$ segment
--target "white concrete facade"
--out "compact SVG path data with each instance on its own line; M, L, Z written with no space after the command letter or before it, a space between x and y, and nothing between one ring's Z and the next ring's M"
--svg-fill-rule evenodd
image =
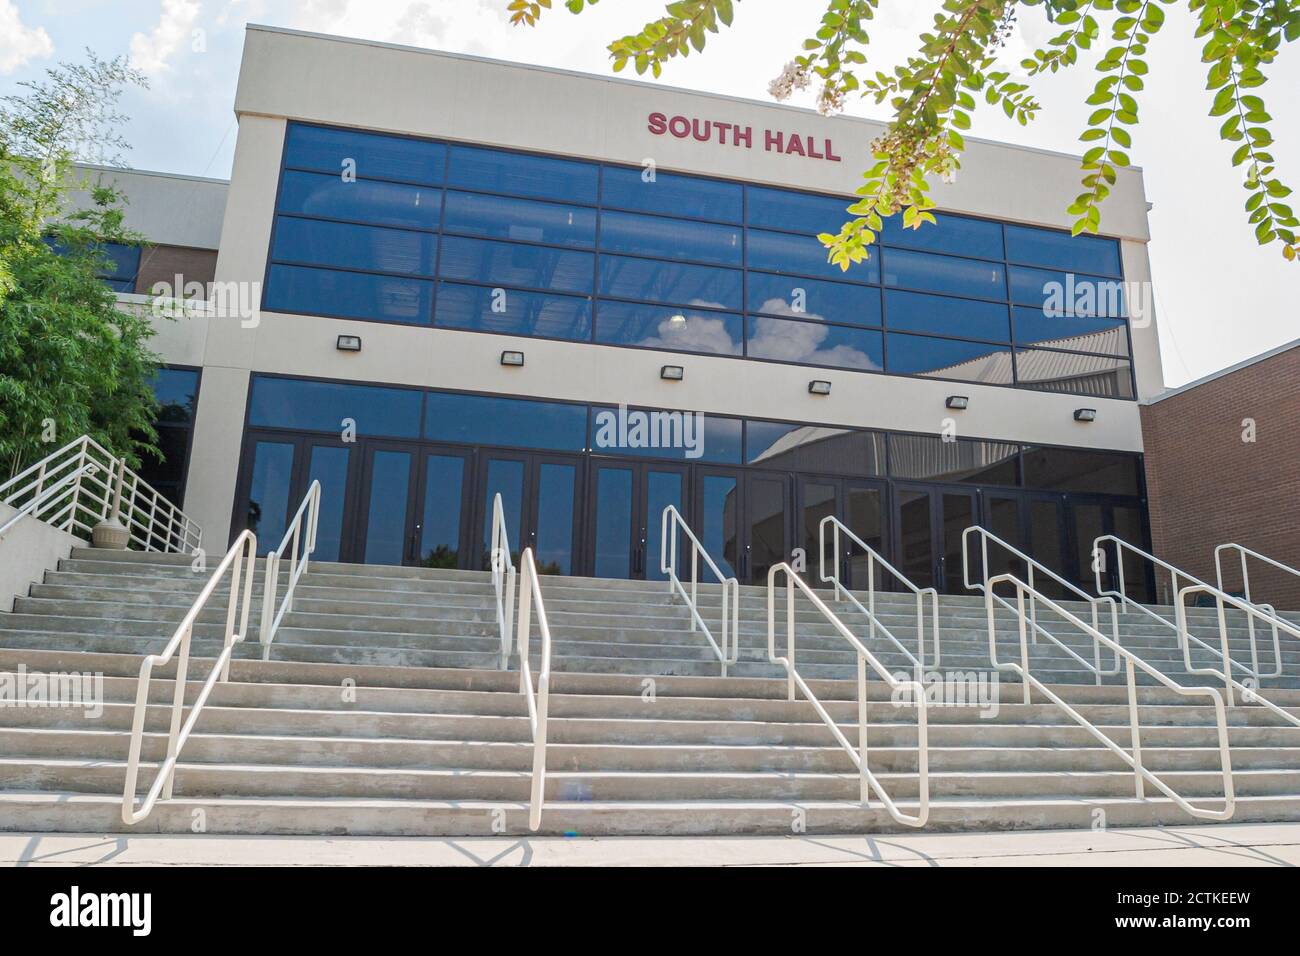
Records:
M229 535L250 375L260 372L666 408L936 434L951 415L943 403L955 391L970 396L970 406L956 421L961 436L1141 452L1138 402L726 358L297 315L262 313L256 324L198 317L169 328L158 342L166 362L203 366L203 380L186 491L186 510L201 524L208 547L221 547ZM653 160L659 169L851 196L880 123L612 78L590 76L416 49L250 26L236 96L239 134L220 233L217 283L264 281L286 125L297 120L630 164ZM1079 177L1077 157L972 140L956 183L935 187L940 209L1032 225L1069 228L1067 204ZM1141 170L1124 170L1104 211L1105 233L1120 240L1126 282L1149 282L1147 208ZM753 147L655 134L649 117L655 113L720 121L754 129ZM1139 399L1158 394L1163 386L1154 316L1132 327L1133 360ZM839 162L767 151L762 140L766 129L832 143ZM527 351L525 368L503 368L497 359L504 348ZM335 338L343 333L363 336L362 353L339 352ZM685 382L663 382L658 371L664 363L685 366ZM814 378L833 382L831 396L811 396L806 386ZM1094 424L1076 423L1073 410L1085 405L1099 410Z

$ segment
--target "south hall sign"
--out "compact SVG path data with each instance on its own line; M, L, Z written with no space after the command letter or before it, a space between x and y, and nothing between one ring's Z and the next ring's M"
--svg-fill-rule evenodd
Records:
M647 129L654 135L670 135L679 139L693 138L698 141L754 149L756 141L754 127L712 120L676 115L670 117L660 112L651 112L648 117ZM818 140L813 137L780 130L766 129L761 132L761 147L767 151L839 163L842 158L834 152L832 140L828 138Z

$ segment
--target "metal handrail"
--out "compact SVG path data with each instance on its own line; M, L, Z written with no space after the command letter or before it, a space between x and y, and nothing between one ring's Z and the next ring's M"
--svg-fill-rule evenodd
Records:
M1222 617L1223 599L1231 597L1226 592L1129 543L1114 535L1101 535L1094 540L1094 554L1103 549L1103 542L1114 542L1116 549L1118 591L1101 589L1101 563L1096 563L1095 570L1099 593L1108 594L1119 599L1123 608L1134 607L1157 622L1173 630L1181 646L1191 642L1218 656L1221 651L1190 632L1190 628L1179 622L1176 608L1173 622L1127 595L1123 556L1125 550L1170 572L1171 592L1176 597L1180 592L1179 579L1219 596L1218 603ZM1225 655L1225 669L1236 668L1254 679L1281 676L1281 651L1278 630L1274 629L1274 650L1276 662L1274 672L1261 675L1258 665L1258 652L1254 627L1248 629L1252 663L1250 667ZM1263 614L1271 620L1277 620L1275 612L1271 615Z
M0 527L0 539L4 538L7 533L25 517L36 514L50 499L59 497L63 490L80 480L82 474L93 474L100 467L94 463L88 463L81 466L73 472L60 478L56 483L45 488L19 508L14 515Z
M178 626L162 652L146 656L140 665L121 813L124 824L133 825L148 817L159 797L171 800L175 769L180 755L215 684L228 680L230 662L235 645L242 642L247 632L248 615L256 561L256 537L252 531L241 532ZM179 648L180 654L176 670L166 757L138 812L134 809L145 718L153 668L168 664ZM195 622L226 572L232 568L223 646L183 725L181 719L187 688L187 671ZM239 615L239 628L235 628L237 611Z
M1235 811L1235 800L1224 699L1217 689L1206 687L1184 687L1103 634L1099 629L1085 622L1012 574L1004 574L987 580L984 589L991 661L996 669L1010 671L1020 676L1023 689L1023 703L1031 704L1031 685L1060 708L1108 749L1120 756L1134 771L1136 798L1145 799L1144 780L1149 782L1191 815L1199 819L1229 820ZM1025 597L1027 592L1039 602L1124 657L1125 664L1132 753L1122 747L1030 673L1029 634L1029 617L1025 609ZM1211 810L1195 807L1142 764L1135 670L1140 669L1169 689L1183 696L1209 696L1214 704L1224 787L1224 809ZM998 601L1018 616L1021 663L998 661L994 601ZM994 585L1004 582L1012 584L1016 590L1016 605L994 592Z
M1030 625L1035 645L1041 633L1075 660L1094 673L1097 686L1101 685L1103 676L1118 674L1121 666L1120 657L1116 654L1113 666L1105 670L1101 669L1101 643L1094 640L1093 660L1091 664L1037 622L1037 608L1035 570L1045 575L1090 604L1093 630L1100 630L1100 605L1110 605L1111 639L1116 647L1120 644L1118 606L1114 598L1102 592L1099 585L1099 596L1090 595L1042 563L980 526L974 525L964 530L962 538L963 583L968 590L987 591L990 583L988 545L991 540L1026 563L1027 571L1027 584L1030 589ZM968 536L977 532L981 539L981 560L984 576L983 582L972 582L970 578Z
M671 504L665 507L661 517L661 552L660 571L668 576L670 594L677 592L691 612L691 633L699 628L712 647L721 664L721 676L726 677L728 664L738 660L739 583L737 577L724 575L676 508ZM721 584L721 642L715 640L698 607L698 573L700 556ZM679 530L685 533L691 544L691 566L690 591L688 595L677 573ZM728 654L728 639L730 635L731 649Z
M544 801L551 659L551 634L541 591L533 550L529 547L521 556L521 589L519 595L517 633L519 644L520 674L520 692L525 696L534 748L530 800L529 824L531 831L536 831L540 825ZM533 691L530 661L530 650L533 608L535 604L539 631L541 639L541 669L538 675L536 692Z
M1254 601L1252 597L1248 563L1247 558L1252 557L1284 572L1300 578L1299 570L1261 553L1235 543L1227 543L1217 546L1214 553L1216 573L1216 583L1220 591L1226 592L1221 558L1224 551L1233 550L1238 551L1245 601L1266 611L1277 618L1277 613L1273 605ZM1282 664L1277 620L1273 620L1272 627L1276 654L1274 672L1270 674L1259 674L1260 678L1280 676ZM1247 614L1247 618L1252 650L1252 669L1259 673L1258 661L1255 649L1255 616Z
M937 667L941 661L938 592L935 587L921 588L910 580L833 515L826 515L819 524L819 579L834 584L834 598L838 603L844 596L869 620L869 637L875 640L878 630L912 662L919 680L926 667L925 598L930 598L934 656L933 665ZM915 595L918 651L914 656L875 615L875 568L878 564ZM840 580L841 532L862 549L868 557L868 605L864 606ZM829 524L833 529L833 553L832 574L826 574L826 529Z
M768 657L770 662L783 665L787 673L787 699L794 702L796 686L801 690L842 748L846 750L859 771L860 799L864 806L868 804L869 790L874 790L893 819L903 825L920 828L927 823L929 812L928 744L927 698L924 685L918 680L900 680L891 673L796 573L788 563L782 562L769 569L767 602L768 618ZM905 690L917 706L918 736L919 804L916 816L903 814L868 767L866 665L877 672L894 691ZM852 745L796 668L794 593L796 585L857 652L858 748ZM775 596L777 575L786 574L787 653L785 657L777 657L775 645Z
M316 546L321 494L321 484L314 479L289 525L277 549L266 556L263 598L259 631L263 660L269 660L271 645L286 613L291 610L297 583L308 568L310 555L314 553ZM279 566L287 548L290 557L291 569L288 583L281 604L276 608L279 585Z
M1178 592L1175 605L1176 619L1180 633L1185 639L1189 634L1185 603L1187 595L1194 593L1207 593L1216 597L1221 647L1217 652L1226 663L1222 670L1211 667L1197 668L1192 666L1189 643L1184 639L1182 643L1185 666L1188 672L1217 676L1223 680L1229 705L1234 704L1234 689L1241 691L1245 703L1260 703L1274 713L1291 723L1300 726L1300 716L1294 715L1261 696L1258 688L1249 687L1231 676L1231 668L1226 664L1230 661L1226 621L1225 604L1230 604L1245 612L1249 617L1260 616L1273 624L1275 639L1279 627L1294 636L1300 638L1300 628L1278 618L1275 613L1270 614L1260 606L1238 598L1207 584L1189 584ZM1278 672L1282 671L1278 654Z
M193 520L127 466L125 460L113 454L88 436L83 434L0 484L0 501L19 510L38 498L42 502L27 513L70 534L90 540L95 524L116 517L128 531L130 545L144 551L193 553L201 543L202 530ZM49 488L75 472L78 476L58 494L47 494Z
M500 640L500 669L507 669L512 647L512 620L517 589L516 570L510 549L507 530L505 525L503 499L498 492L494 495L490 547L490 563L495 600L495 608Z

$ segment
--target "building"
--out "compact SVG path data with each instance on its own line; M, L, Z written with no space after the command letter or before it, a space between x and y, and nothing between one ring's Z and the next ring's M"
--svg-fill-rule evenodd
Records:
M1291 567L1300 567L1300 478L1295 467L1300 455L1300 339L1142 402L1146 468L1151 491L1150 516L1155 552L1176 566L1209 582L1216 582L1215 548L1232 541ZM1300 607L1300 578L1252 559L1249 569L1252 598L1281 608ZM1224 585L1234 591L1242 589L1238 555L1223 556Z
M814 233L838 228L880 123L630 81L263 27L249 27L235 105L240 125L230 184L123 173L129 222L164 248L147 250L133 289L178 272L236 307L162 323L158 346L174 374L198 386L182 498L214 551L247 526L273 548L311 480L324 487L319 559L481 568L494 494L504 495L512 541L533 546L547 571L619 578L658 577L659 514L677 504L711 552L748 582L801 547L815 560L819 519L837 513L917 583L962 593L961 531L980 522L1074 580L1091 584L1090 544L1101 532L1148 544L1140 403L1163 389L1146 245L1149 238L1141 170L1123 170L1105 210L1106 236L1070 238L1065 207L1077 157L972 140L960 178L937 188L940 224L914 233L890 224L870 262L844 273L828 264Z

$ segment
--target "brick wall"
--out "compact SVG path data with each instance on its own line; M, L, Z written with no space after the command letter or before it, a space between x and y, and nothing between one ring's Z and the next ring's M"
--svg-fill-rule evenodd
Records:
M1142 408L1142 423L1154 554L1214 584L1213 549L1222 542L1237 542L1294 567L1300 567L1300 350L1297 346ZM1300 579L1250 562L1252 598L1281 608L1300 609ZM1225 585L1232 591L1240 590L1240 574L1225 575ZM1254 441L1243 441L1246 418L1254 421Z

